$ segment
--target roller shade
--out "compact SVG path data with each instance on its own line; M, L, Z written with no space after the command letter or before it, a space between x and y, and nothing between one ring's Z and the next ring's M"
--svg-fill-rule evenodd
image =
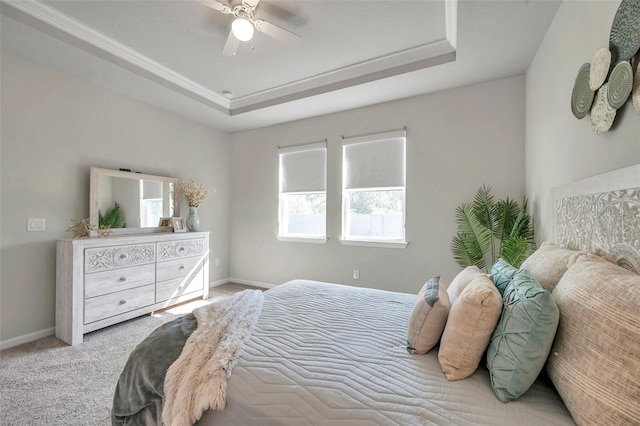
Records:
M163 199L162 182L157 181L143 180L142 185L143 190L142 199L146 200L155 199Z
M313 192L326 191L326 142L317 143L279 149L280 163L281 189L281 193L304 192Z
M343 184L345 189L405 187L405 148L406 132L402 130L379 134L343 139L343 151L344 169Z

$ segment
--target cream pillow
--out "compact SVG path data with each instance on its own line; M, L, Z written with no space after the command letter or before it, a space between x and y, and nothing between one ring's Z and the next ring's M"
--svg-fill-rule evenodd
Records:
M477 277L480 276L490 277L491 276L483 272L476 266L467 267L459 273L457 275L450 284L447 290L451 304L455 303L456 298L460 296L460 295L468 284Z
M522 263L520 269L527 270L540 284L547 291L552 292L568 268L568 264L572 256L578 253L585 253L560 247L553 243L549 242L544 242L537 250Z
M502 310L502 297L490 278L484 273L472 280L453 304L441 339L438 357L443 371L448 380L452 381L466 378L475 372L497 324Z
M640 275L635 274L594 255L582 255L577 258L577 262L566 272L552 293L561 313L557 332L546 367L548 374L577 424L640 424Z
M443 332L450 308L450 303L446 287L442 282L439 276L427 281L418 294L409 322L407 341L407 348L410 353L419 354L423 354L427 352L437 344Z

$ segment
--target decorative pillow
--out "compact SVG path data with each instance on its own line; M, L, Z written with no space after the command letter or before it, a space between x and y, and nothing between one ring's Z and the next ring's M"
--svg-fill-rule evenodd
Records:
M468 266L457 275L450 284L447 290L451 304L455 303L456 298L459 297L467 285L473 281L476 277L481 276L489 277L489 275L483 272L476 266Z
M541 285L541 286L551 293L563 275L567 271L569 261L573 255L584 252L562 248L551 242L544 242L537 250L522 263L521 268L528 271Z
M594 255L583 255L578 257L577 261L564 275L554 290L553 295L561 312L561 316L557 334L546 368L548 374L577 424L640 424L640 275L635 274Z
M418 294L409 322L407 342L407 348L410 353L423 354L427 352L437 344L443 332L450 308L450 303L446 288L440 279L440 275L427 281Z
M495 285L499 291L501 295L504 295L505 290L518 270L514 267L505 261L504 259L500 258L496 262L492 267L491 271Z
M478 366L498 321L502 310L502 299L497 289L490 278L485 274L481 274L470 283L452 305L446 325L440 343L438 358L445 376L451 381L463 379L474 373Z
M487 366L489 370L493 389L500 401L507 402L516 399L526 392L535 381L547 360L555 335L559 318L559 310L551 294L547 291L526 271L520 270L514 276L503 295L503 308L500 320L490 341L487 353Z

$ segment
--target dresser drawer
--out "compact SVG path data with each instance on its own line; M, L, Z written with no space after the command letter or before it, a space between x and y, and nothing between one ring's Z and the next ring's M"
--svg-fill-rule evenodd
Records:
M188 277L179 278L156 283L156 303L162 302L177 297L203 290L204 280L204 273L201 267L196 274Z
M205 247L204 238L196 238L192 239L188 239L175 241L160 242L157 244L158 248L158 261L160 262L175 259L194 256L201 256L206 252Z
M85 275L84 283L85 281L84 297L89 298L155 283L155 264L149 264L147 265L137 266L94 273Z
M183 278L189 275L193 275L202 269L203 258L197 257L191 257L189 258L179 259L158 263L156 265L156 282L160 282L179 278Z
M99 248L89 248L85 249L85 273L87 274L126 267L155 263L155 243L147 244L125 245Z
M155 304L155 285L149 285L100 296L85 300L85 304L84 308L85 312L84 319L85 324L121 314L125 312Z

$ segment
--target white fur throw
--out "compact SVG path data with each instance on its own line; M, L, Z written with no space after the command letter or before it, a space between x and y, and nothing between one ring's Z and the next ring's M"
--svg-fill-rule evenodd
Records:
M195 309L193 313L197 320L197 328L188 339L179 357L168 370L164 382L164 391L165 399L162 418L164 424L174 426L191 425L197 421L206 409L219 410L223 409L226 403L226 394L227 380L237 362L244 343L249 337L262 309L263 295L260 290L246 290L214 303Z

